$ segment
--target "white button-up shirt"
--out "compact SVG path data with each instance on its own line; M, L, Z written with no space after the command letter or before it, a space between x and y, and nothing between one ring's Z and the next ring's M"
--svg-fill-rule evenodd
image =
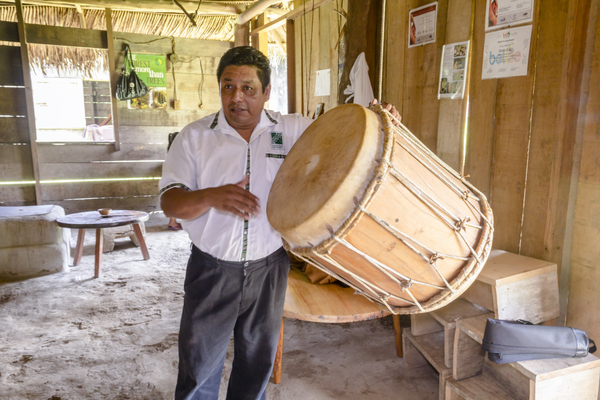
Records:
M244 219L229 213L212 208L195 219L182 221L182 225L196 247L216 258L229 261L255 260L265 257L278 249L282 244L280 235L270 226L266 214L266 205L273 180L287 153L312 120L297 114L285 115L276 112L263 110L260 120L247 143L227 122L222 111L189 124L177 135L168 152L163 168L163 174L159 184L160 194L176 186L188 190L196 190L238 183L243 180L248 168L250 174L249 191L259 198L260 210L258 216L251 218L246 225Z

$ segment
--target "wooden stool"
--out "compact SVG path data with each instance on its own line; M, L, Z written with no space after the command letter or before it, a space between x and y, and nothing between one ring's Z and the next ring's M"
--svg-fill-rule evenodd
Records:
M300 271L292 268L289 274L282 323L274 369L273 383L279 384L281 379L283 336L284 322L285 318L289 318L312 322L327 323L342 323L362 321L385 317L391 313L383 310L377 305L360 295L355 294L353 288L341 286L337 284L329 284L321 285L311 283L307 277ZM402 357L401 333L399 315L393 315L397 353L398 357Z

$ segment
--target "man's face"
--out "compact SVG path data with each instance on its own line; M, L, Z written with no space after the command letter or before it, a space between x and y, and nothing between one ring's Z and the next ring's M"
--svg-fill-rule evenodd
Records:
M264 103L269 100L270 90L269 84L263 94L263 90L262 85L258 77L256 68L251 66L236 66L230 65L225 68L220 78L220 93L224 114L229 124L236 130L253 130L260 120L261 114L264 107Z

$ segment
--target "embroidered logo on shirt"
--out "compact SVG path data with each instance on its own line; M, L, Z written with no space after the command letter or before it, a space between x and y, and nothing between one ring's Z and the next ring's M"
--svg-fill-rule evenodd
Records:
M270 133L271 137L271 149L274 150L285 150L284 148L283 137L283 133L281 132L272 132Z

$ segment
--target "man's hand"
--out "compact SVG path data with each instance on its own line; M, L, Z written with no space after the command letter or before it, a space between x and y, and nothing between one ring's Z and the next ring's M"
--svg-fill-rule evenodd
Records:
M203 214L211 208L231 213L247 220L252 216L257 216L260 210L259 199L244 188L250 178L246 175L244 179L238 183L200 190L190 191L179 188L170 189L161 195L161 207L167 217L186 219L193 219Z
M210 202L213 208L223 211L230 212L247 220L252 216L258 215L260 208L259 199L248 191L244 189L245 185L249 182L249 177L247 174L243 180L236 184L231 184L219 187L206 189L209 193L210 198Z
M396 118L399 121L401 121L401 116L397 110L396 110L395 106L389 103L384 102L380 104L384 109L388 110L392 116ZM373 106L379 103L377 99L373 99L372 103L371 101L371 106ZM394 125L398 126L398 123L395 121L393 121Z

